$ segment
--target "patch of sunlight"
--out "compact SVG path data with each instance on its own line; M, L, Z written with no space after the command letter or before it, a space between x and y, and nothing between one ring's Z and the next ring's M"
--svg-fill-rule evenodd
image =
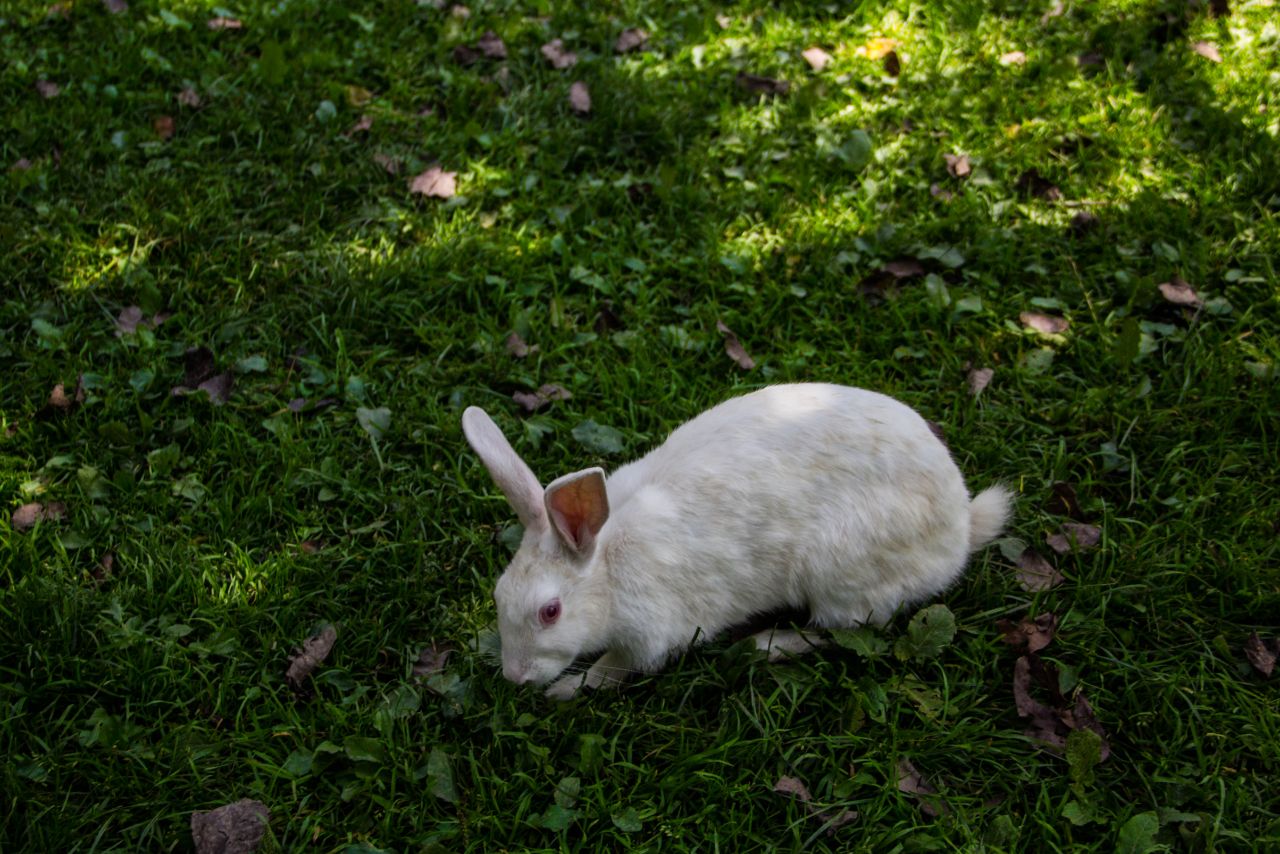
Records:
M268 559L260 562L255 560L236 543L227 543L223 553L205 553L198 558L198 581L209 594L209 600L223 605L242 604L251 604L265 593L270 576L277 571L288 568L288 562Z
M120 277L129 277L144 268L153 248L160 243L158 239L145 240L137 228L127 224L119 223L109 229L104 229L97 242L72 244L63 258L59 282L62 289L74 292L89 289Z

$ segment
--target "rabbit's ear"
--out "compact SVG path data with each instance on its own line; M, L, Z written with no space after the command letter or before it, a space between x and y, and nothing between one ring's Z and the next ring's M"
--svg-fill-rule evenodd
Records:
M560 538L573 552L583 557L588 556L593 549L596 537L609 517L609 508L605 485L605 475L603 469L595 467L561 477L549 484L544 494L547 514Z
M495 482L505 495L523 525L527 528L545 524L546 518L543 502L543 491L538 480L526 463L519 457L495 423L482 409L472 406L465 410L462 419L463 431L469 443L482 460Z

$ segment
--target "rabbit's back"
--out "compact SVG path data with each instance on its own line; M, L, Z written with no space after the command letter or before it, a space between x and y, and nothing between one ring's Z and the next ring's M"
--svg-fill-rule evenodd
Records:
M619 617L632 608L643 610L646 624L659 613L676 634L694 629L711 634L755 614L784 606L810 608L816 625L846 626L887 620L900 605L940 592L961 573L969 552L969 495L949 452L916 411L879 393L831 384L777 385L724 402L676 429L666 442L643 458L616 471L608 480L614 541L627 546L614 549L616 581L626 590Z

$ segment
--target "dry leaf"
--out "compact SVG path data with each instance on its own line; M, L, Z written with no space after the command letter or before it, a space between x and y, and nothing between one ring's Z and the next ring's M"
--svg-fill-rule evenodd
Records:
M568 99L571 109L579 115L585 116L590 113L592 104L590 94L587 85L581 81L576 81L570 87L568 95Z
M787 82L764 76L740 72L736 78L737 86L748 93L774 96L786 94L789 90L789 83Z
M183 385L189 388L193 388L214 374L216 367L214 355L210 349L204 346L187 349L184 354L184 380Z
M374 94L366 88L355 85L347 85L345 88L346 99L350 106L357 108L365 106L373 100Z
M1196 41L1192 46L1192 50L1197 54L1213 62L1219 63L1223 60L1217 47L1213 43L1205 41Z
M528 414L544 407L553 401L571 399L572 395L567 389L557 384L544 384L535 393L521 392L514 392L512 397Z
M879 269L897 279L903 279L912 278L924 275L924 268L918 259L912 258L899 258L886 263Z
M219 406L228 402L234 383L234 378L232 373L228 371L209 378L196 385L196 390L205 392L213 404Z
M919 808L925 815L934 818L949 811L942 803L935 804L933 799L928 797L936 794L936 790L929 784L906 757L900 759L897 765L897 787L899 791L912 796L916 801Z
M619 317L614 311L611 304L605 303L599 310L594 325L594 330L598 335L603 336L613 331L621 329L625 326Z
M1101 529L1093 525L1081 523L1068 522L1062 524L1060 533L1046 536L1046 541L1050 548L1060 555L1064 555L1074 550L1085 551L1094 548L1099 544L1101 536Z
M901 67L901 61L896 51L891 51L883 57L883 67L884 71L888 76L896 78L900 75Z
M744 370L750 370L754 368L756 363L747 352L734 332L721 321L717 319L716 328L724 337L726 354L740 367Z
M1158 285L1158 289L1166 301L1177 305L1198 308L1203 305L1203 301L1195 291L1186 281L1175 275L1170 281Z
M128 10L128 4L123 0L103 0L103 5L110 14L121 14Z
M106 551L102 556L98 563L93 569L91 573L95 586L99 586L112 578L114 574L115 554L110 551Z
M773 786L774 792L791 796L805 803L809 803L812 799L812 795L803 782L796 778L788 776L781 776Z
M948 172L952 177L961 178L967 177L971 172L971 166L969 158L967 154L956 155L950 154L945 154L944 158Z
M627 28L619 35L614 46L615 52L621 54L632 52L644 48L649 36L645 30L638 28Z
M250 854L257 849L265 833L270 817L269 809L261 802L249 799L244 799L210 811L194 812L191 817L192 838L197 854Z
M142 309L137 306L128 306L121 310L116 320L116 336L119 337L123 335L136 333L138 325L142 322L144 317Z
M1020 66L1025 64L1027 59L1026 54L1020 50L1015 50L1004 53L1000 56L999 61L1003 66L1016 65Z
M1063 334L1069 327L1069 322L1065 318L1047 315L1039 312L1022 312L1019 316L1020 321L1024 327L1046 334Z
M944 202L948 202L953 198L954 194L948 189L943 188L940 184L935 182L930 185L930 195Z
M67 415L74 411L86 398L83 375L79 376L74 393L69 396L63 383L54 384L46 404L34 415L39 421Z
M238 30L242 29L243 25L239 19L219 16L212 18L207 21L207 25L208 29L216 31L223 30Z
M1099 218L1091 212L1087 211L1079 211L1072 218L1068 227L1069 232L1074 236L1081 236L1095 229L1100 223Z
M175 130L175 121L171 116L163 115L155 118L153 122L153 128L156 134L162 140L167 140L173 137Z
M452 198L456 192L456 172L443 171L439 166L433 166L411 180L409 192L430 197L445 199Z
M288 684L296 691L301 689L304 681L330 653L336 640L336 629L332 624L323 626L321 631L306 640L300 648L290 657L286 677Z
M1101 70L1105 63L1105 57L1099 52L1090 51L1077 56L1077 63L1078 69L1087 74L1093 74Z
M494 31L486 31L476 44L476 48L485 58L499 60L507 58L507 50L503 41Z
M60 88L56 83L44 79L36 80L35 87L38 94L45 99L50 99L60 94Z
M298 545L300 551L306 555L315 555L324 549L324 543L321 539L311 538L301 541Z
M14 162L10 168L10 171L27 171L32 168L32 163L29 159L24 157Z
M577 54L564 49L563 39L557 38L541 46L540 52L552 67L556 69L564 69L574 66L578 60Z
M819 72L825 69L828 64L832 61L833 57L820 47L814 46L803 51L801 55L813 70Z
M882 59L894 51L899 42L891 38L878 37L868 42L856 50L855 55L864 56L872 60Z
M1065 580L1061 573L1055 568L1041 555L1032 548L1027 548L1022 553L1017 562L1016 576L1022 588L1030 592L1042 592L1058 586Z
M444 646L438 647L433 645L423 649L412 668L412 675L415 682L420 682L444 671L448 659L452 651L452 647Z
M177 100L179 104L192 108L198 108L201 103L201 99L197 91L192 87L188 86L181 90L177 96Z
M349 137L353 136L358 133L366 132L372 127L373 121L372 117L366 114L362 114L354 124L344 132L344 136Z
M1055 185L1039 173L1036 169L1032 168L1022 173L1017 180L1015 187L1016 191L1026 196L1033 196L1048 201L1059 201L1062 197L1061 190Z
M466 67L473 65L480 60L481 56L480 52L466 45L458 45L453 49L452 56L455 63L461 66Z
M537 351L537 346L529 346L518 333L513 331L507 337L505 343L506 350L512 357L520 359L525 357L532 353Z
M968 382L971 394L977 397L989 385L994 375L994 369L990 368L972 369L968 375Z
M61 502L51 502L47 504L35 502L22 505L13 511L11 518L11 525L15 531L24 532L31 529L39 522L45 521L54 522L63 520L67 513L66 505Z
M1022 648L1029 652L1034 653L1044 648L1053 640L1059 620L1054 614L1047 612L1033 619L1025 617L1015 624L1011 620L1003 619L997 621L996 625L1003 635L1002 640L1011 645Z
M1274 670L1277 658L1277 650L1273 648L1280 645L1273 641L1270 645L1263 641L1257 632L1252 632L1244 645L1244 653L1252 666L1265 677L1270 677Z
M374 162L381 166L388 175L394 176L398 175L401 169L401 164L399 160L389 155L380 152L373 154L372 158Z

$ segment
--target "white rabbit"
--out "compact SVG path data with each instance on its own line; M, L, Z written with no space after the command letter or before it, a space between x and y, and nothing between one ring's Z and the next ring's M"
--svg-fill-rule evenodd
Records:
M549 687L548 696L567 700L582 686L616 685L631 672L654 673L677 653L751 617L783 608L806 609L815 628L885 623L899 607L935 595L959 578L969 554L998 535L1007 520L1012 497L998 485L971 498L948 450L916 411L879 393L834 384L776 385L726 401L681 426L658 448L607 476L597 467L560 477L544 488L484 411L472 406L463 413L463 431L524 525L523 543L495 587L504 676L515 683L548 684L582 655L603 653L585 673L571 673ZM757 637L761 647L798 653L812 644L806 634L793 632Z

